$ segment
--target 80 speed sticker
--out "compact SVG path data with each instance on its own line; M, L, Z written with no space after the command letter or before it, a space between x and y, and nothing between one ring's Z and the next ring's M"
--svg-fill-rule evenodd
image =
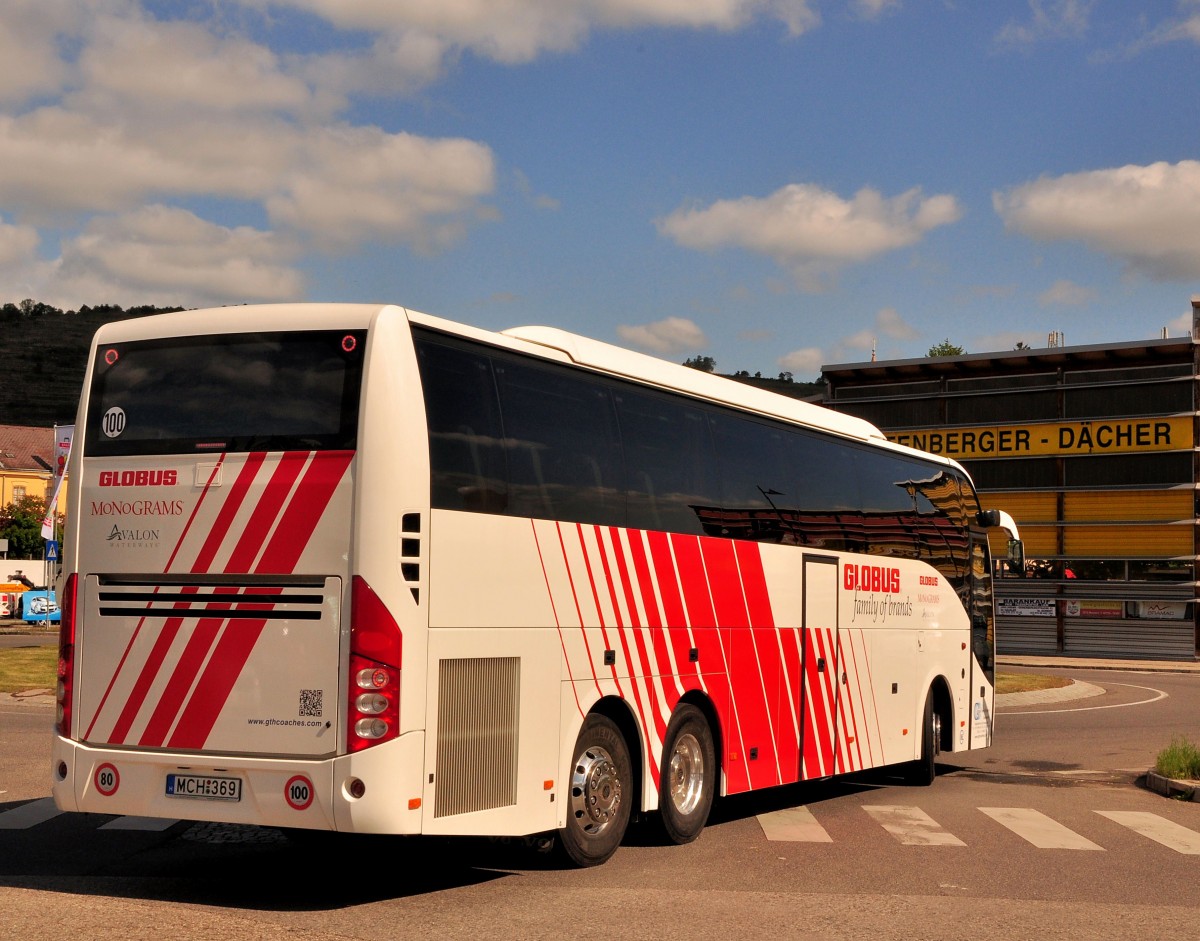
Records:
M93 781L97 791L104 796L111 796L116 793L120 782L120 777L115 765L106 762L98 766L94 772Z

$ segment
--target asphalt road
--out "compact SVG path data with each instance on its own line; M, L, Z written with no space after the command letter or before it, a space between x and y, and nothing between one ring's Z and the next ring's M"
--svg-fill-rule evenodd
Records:
M0 939L69 935L82 938L358 939L591 937L720 939L767 938L977 939L1186 937L1194 934L1200 911L1200 804L1168 800L1137 786L1135 779L1174 731L1199 736L1200 676L1091 671L1077 675L1103 691L1087 699L1000 709L993 748L965 755L948 755L932 788L910 788L880 773L722 800L700 840L685 847L664 846L651 826L639 826L608 865L589 870L565 869L524 841L359 839L299 840L281 830L57 814L47 805L50 707L0 705L0 846Z

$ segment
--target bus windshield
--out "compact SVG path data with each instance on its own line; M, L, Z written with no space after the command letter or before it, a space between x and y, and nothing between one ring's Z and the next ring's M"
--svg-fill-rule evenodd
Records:
M144 454L296 450L355 449L362 366L363 331L300 331L172 338L104 345L97 350L84 442L86 455L99 457Z

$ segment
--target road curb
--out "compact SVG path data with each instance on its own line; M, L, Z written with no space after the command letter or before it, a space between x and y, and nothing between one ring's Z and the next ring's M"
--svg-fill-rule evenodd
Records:
M1200 802L1200 781L1183 781L1166 777L1154 771L1149 771L1138 778L1137 783L1141 786L1154 792L1173 799L1196 802Z

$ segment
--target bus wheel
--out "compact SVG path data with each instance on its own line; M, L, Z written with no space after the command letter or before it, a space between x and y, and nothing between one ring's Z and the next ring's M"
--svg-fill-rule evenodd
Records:
M717 777L715 749L709 724L701 710L685 703L676 710L668 727L663 747L660 777L660 814L663 828L669 840L678 845L694 841L704 828L713 802Z
M622 841L631 815L632 789L632 769L628 748L617 726L605 716L593 714L587 717L577 739L571 773L569 804L566 825L559 832L559 844L570 861L580 867L600 865L613 855Z
M926 701L922 726L922 747L921 758L911 764L908 778L910 783L916 786L929 786L934 782L936 775L936 758L940 754L941 732L941 715L934 709L934 697L931 689Z

